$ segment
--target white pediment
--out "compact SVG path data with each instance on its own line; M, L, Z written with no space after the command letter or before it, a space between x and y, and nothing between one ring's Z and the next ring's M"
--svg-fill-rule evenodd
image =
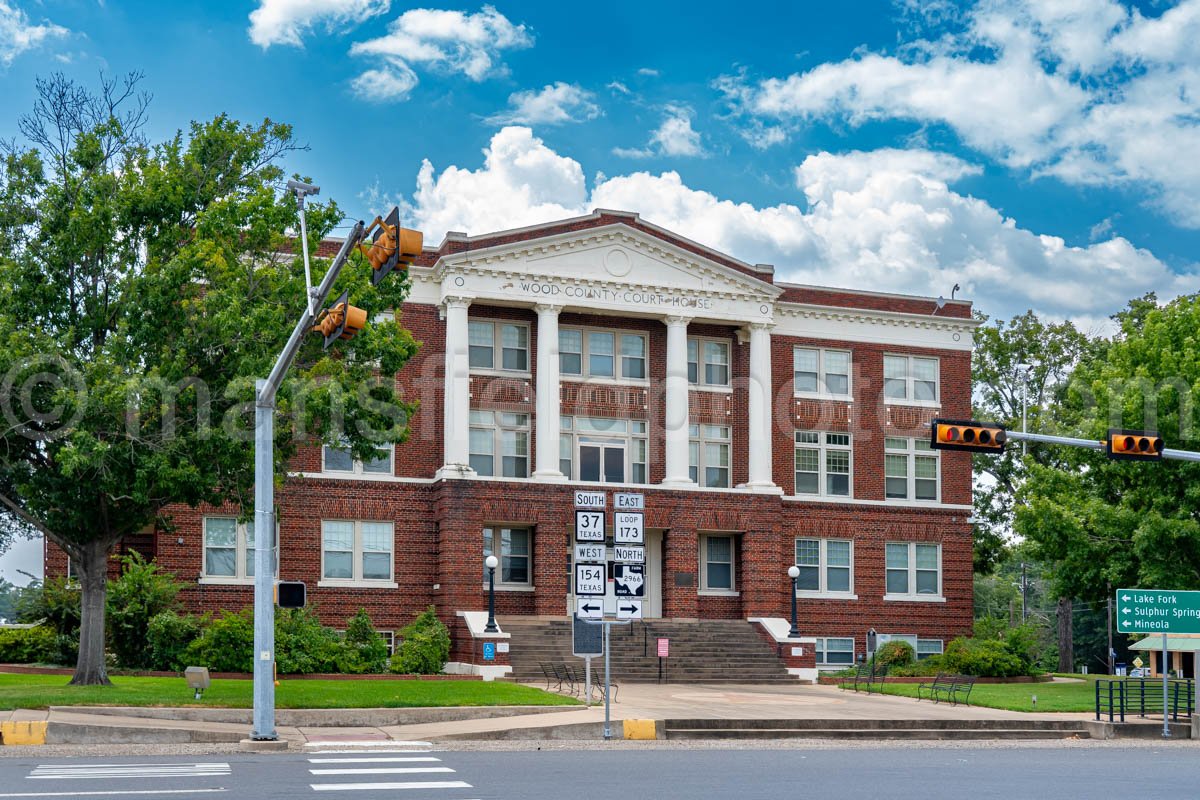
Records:
M535 280L628 287L652 291L683 292L771 302L781 292L775 286L627 226L617 224L449 255L440 262L442 272L487 270Z

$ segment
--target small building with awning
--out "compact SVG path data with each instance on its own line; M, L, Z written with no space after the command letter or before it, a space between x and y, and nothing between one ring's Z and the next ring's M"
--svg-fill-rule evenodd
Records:
M1169 669L1172 677L1194 678L1196 674L1196 662L1197 654L1200 650L1200 634L1167 634L1166 639ZM1163 634L1151 634L1131 646L1131 651L1145 651L1144 660L1151 676L1162 676Z

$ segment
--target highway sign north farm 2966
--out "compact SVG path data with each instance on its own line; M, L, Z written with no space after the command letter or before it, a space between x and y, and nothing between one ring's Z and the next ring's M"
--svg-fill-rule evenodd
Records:
M1130 633L1200 633L1200 591L1185 591L1146 589L1120 589L1116 594L1117 628L1119 632Z

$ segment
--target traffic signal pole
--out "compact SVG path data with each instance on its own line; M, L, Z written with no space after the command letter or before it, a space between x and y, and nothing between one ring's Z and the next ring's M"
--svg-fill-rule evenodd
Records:
M1030 433L1024 433L1012 431L1006 431L1008 440L1023 441L1079 447L1101 451L1107 449L1104 441ZM1200 462L1200 452L1196 452L1169 448L1164 448L1161 452L1161 458L1169 459Z
M364 222L358 221L330 266L319 287L306 298L306 306L288 341L267 378L256 381L255 426L255 560L253 684L253 725L251 739L261 741L278 740L275 724L274 647L274 582L275 576L274 551L275 533L274 502L273 423L276 395L284 375L293 362L305 337L311 330L314 320L313 308L321 308L349 256L363 238ZM297 190L303 231L304 213L301 190ZM307 243L303 241L305 269L308 274Z

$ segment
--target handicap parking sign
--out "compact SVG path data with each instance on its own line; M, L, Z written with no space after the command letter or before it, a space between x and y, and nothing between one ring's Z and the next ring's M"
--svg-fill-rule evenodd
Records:
M496 646L494 642L485 642L483 645L483 656L484 660L495 660Z

